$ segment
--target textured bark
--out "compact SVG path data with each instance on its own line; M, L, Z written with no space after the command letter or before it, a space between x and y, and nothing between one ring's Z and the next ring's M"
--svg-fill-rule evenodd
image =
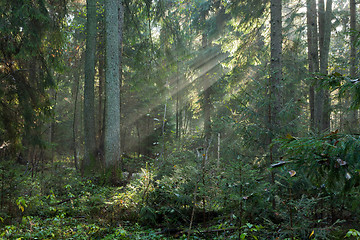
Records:
M270 128L273 130L278 130L280 122L279 119L279 113L282 107L282 93L281 89L282 83L282 66L281 62L282 48L282 11L282 7L281 0L272 0L271 3L271 51L270 74L270 85L271 113L271 117Z
M101 20L98 26L99 31L98 38L98 45L97 43L98 48L97 53L98 67L98 79L99 83L98 90L98 102L97 117L98 115L97 122L97 149L99 154L100 160L102 165L104 165L104 122L105 116L104 111L105 99L104 101L105 94L105 90L104 92L105 86L105 19L101 17Z
M119 1L118 6L118 30L119 44L119 48L120 52L119 55L119 76L120 82L121 84L122 74L122 61L123 43L123 34L124 16L124 9L123 5L121 1Z
M103 139L104 131L104 95L105 75L105 66L104 51L100 50L98 56L98 76L99 80L98 97L98 126L97 130L98 140L98 149L102 154L104 151L104 137ZM103 50L105 46L102 43L99 48Z
M350 78L355 79L357 75L356 67L358 62L357 60L356 47L356 34L357 30L356 23L356 1L354 0L350 0L350 33L351 31L350 38ZM352 131L357 132L358 124L358 114L357 110L352 110L351 113L351 127Z
M55 137L56 124L56 120L55 117L51 120L50 127L50 137L49 141L52 145L53 144ZM52 94L53 94L53 98L54 104L53 111L56 112L57 102L57 92L55 89ZM51 163L55 162L54 161L55 153L55 149L53 146L51 149L51 154L50 159L51 157Z
M85 173L91 170L93 170L95 162L96 143L95 124L94 86L95 68L96 37L96 0L87 0L87 28L86 45L85 68L85 75L84 98L84 131L85 149L85 153L82 172Z
M205 142L209 142L211 138L211 90L211 86L210 81L208 78L207 72L206 71L202 77L203 86L204 90L203 96L204 94L203 101L203 108L204 126L204 130ZM204 32L202 35L202 48L205 49L210 45L208 42L207 36ZM204 12L202 17L202 21L205 23L207 13L205 12Z
M328 64L330 44L331 26L332 2L332 0L327 0L326 7L326 12L324 6L324 0L319 0L319 36L320 58L320 73L326 75L328 74ZM322 110L320 111L322 115L321 118L320 130L326 130L330 129L330 95L328 90L324 89L319 91L319 100L322 100Z
M355 78L356 76L356 65L357 61L356 56L356 31L356 1L354 0L350 0L350 33L351 31L350 38L350 45L351 43L350 50L350 74L351 78Z
M269 96L269 107L268 118L269 130L270 134L268 139L270 148L270 163L273 163L273 159L277 154L277 146L271 146L272 141L275 135L279 132L280 128L280 124L279 113L282 108L282 93L281 89L282 85L282 66L281 62L282 50L282 4L281 0L271 0L271 43L271 59L270 63ZM270 175L271 180L271 184L275 184L275 176L273 171ZM273 198L272 206L275 210L276 206L275 198Z
M111 173L110 180L113 181L116 179L117 166L120 158L120 87L119 64L119 21L118 17L119 15L118 8L119 4L117 0L105 0L105 7L106 31L106 83L105 88L106 92L105 121L105 164L107 173Z
M308 49L308 53L309 73L311 74L315 73L319 71L318 48L317 20L316 0L307 0L307 33ZM315 96L315 90L313 84L310 85L309 93L310 115L310 127L312 131L316 131L317 126L319 126L320 122L319 116L316 110L319 108L315 106L315 103L319 104L318 100Z
M211 137L211 86L208 87L208 88L204 90L204 103L203 107L204 115L204 127L205 139L208 143L210 141Z
M179 93L180 89L179 82L179 71L177 71L176 84L176 117L175 115L176 123L176 131L175 135L176 139L180 139L180 104L179 106L180 98Z
M79 165L78 167L77 148L77 140L76 142L77 136L77 120L76 116L77 114L78 96L80 84L79 74L78 71L75 71L74 78L75 81L74 84L73 90L74 106L73 120L72 127L72 145L73 149L74 165L76 170L78 171Z
M118 66L119 74L119 82L120 86L119 87L120 91L119 96L119 107L121 111L121 95L121 94L123 83L122 67L123 45L123 38L124 18L124 6L122 2L123 1L119 1L118 6L118 22L119 26L118 27L119 47L119 68ZM123 141L122 136L127 136L121 134L122 129L121 120L121 112L120 113L120 124L119 122L120 130L120 150L121 148L123 152L125 148L122 146L125 141ZM120 157L119 163L122 168L123 165L122 158Z

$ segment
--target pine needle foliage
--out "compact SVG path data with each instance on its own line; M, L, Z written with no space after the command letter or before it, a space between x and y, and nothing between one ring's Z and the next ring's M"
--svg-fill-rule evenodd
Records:
M299 170L303 171L316 187L326 187L327 190L333 192L350 191L353 187L357 187L359 185L360 157L358 154L358 150L360 146L360 139L358 136L346 135L342 135L336 131L331 133L313 137L297 138L290 135L278 141L282 144L282 149L284 153L283 161L289 161L289 164L295 164Z

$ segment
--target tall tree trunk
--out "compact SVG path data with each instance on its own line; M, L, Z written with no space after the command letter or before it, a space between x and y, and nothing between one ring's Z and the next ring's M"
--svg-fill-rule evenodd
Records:
M355 78L356 76L356 65L357 61L356 50L356 1L354 0L350 0L350 76L351 78Z
M105 72L106 80L105 88L106 92L105 113L105 159L106 173L112 175L107 175L108 180L114 183L117 179L117 169L120 157L120 87L119 64L119 20L119 1L115 0L105 0L106 39L106 74Z
M100 153L103 154L104 150L104 137L103 139L104 131L104 100L104 94L105 74L105 68L104 70L105 65L104 52L104 47L106 47L102 44L99 46L98 63L99 86L98 91L98 126L97 130L98 134L98 142L97 146Z
M356 23L356 1L354 0L350 0L350 76L352 79L356 79L357 73L356 68L357 64L356 35L357 30ZM358 124L358 116L357 111L356 109L351 111L351 120L352 118L351 125L350 129L351 128L353 132L357 132Z
M72 145L73 149L74 165L76 170L78 171L78 160L77 155L78 157L77 150L76 140L77 138L77 130L76 126L77 122L77 117L76 119L77 111L78 100L79 86L80 85L79 74L77 70L74 75L74 81L75 79L73 90L74 90L73 94L74 102L73 124L72 125Z
M204 76L203 74L202 79L204 89L203 106L204 127L204 133L206 145L210 141L211 135L211 85L209 77L207 74L209 72L204 72ZM211 44L208 43L207 34L203 33L202 36L202 48L205 49ZM206 17L207 13L205 11L203 14L202 20L205 25Z
M119 69L118 67L119 73L119 87L120 91L119 96L119 107L121 110L121 98L120 100L121 94L121 89L123 85L122 68L123 45L123 36L124 16L124 7L122 1L122 0L119 1L118 10L118 22L119 26L118 26L119 46ZM122 143L125 141L122 141L121 136L121 111L120 113L119 123L120 131L120 140L119 138L120 143L120 147L119 152L121 148L123 151L124 149ZM121 157L120 156L119 163L122 168L123 166L123 162ZM121 151L120 154L121 156Z
M50 126L50 143L53 144L55 137L56 124L56 120L55 115L51 121ZM57 100L57 90L54 90L53 93L53 98L54 104L53 111L56 112ZM51 157L51 163L53 163L54 162L55 150L54 146L51 146L51 154L50 159Z
M121 84L122 74L122 61L123 43L123 35L124 17L124 9L122 1L120 0L118 4L118 28L119 46L119 53L120 51L119 58L119 76L120 82Z
M281 62L282 50L282 4L281 0L271 0L271 50L270 73L270 78L269 107L269 117L268 115L269 123L269 145L270 145L274 137L278 132L280 128L280 124L279 113L282 107L282 93L281 89L282 85L282 66ZM273 161L273 155L277 155L277 151L276 147L270 147L270 163L274 162ZM274 184L275 182L275 177L273 171L271 174L271 183ZM274 210L276 208L275 201L273 199L272 205Z
M180 92L179 79L179 70L177 69L176 86L176 117L175 115L176 121L176 131L175 135L176 139L180 139L180 95L179 90ZM179 66L179 61L178 63L178 68Z
M95 169L95 159L96 145L95 122L95 109L94 88L95 66L96 38L96 0L87 0L87 28L86 45L85 68L85 76L84 99L84 127L85 153L82 172L86 174L90 171Z
M272 114L271 118L272 122L271 121L272 128L278 130L280 122L279 119L279 113L281 109L282 101L282 94L281 90L282 82L282 66L281 62L282 48L282 7L281 0L272 0L271 3L271 46L270 81L271 85L270 87L271 95L270 95L272 106L271 114Z
M316 0L307 0L307 32L308 50L308 54L309 74L313 74L319 71L318 48L317 22L317 15ZM315 96L315 90L313 82L310 85L309 93L310 115L310 127L312 131L317 131L317 127L320 123L319 118L317 111L318 107L314 104L317 103L318 105L318 100Z
M204 103L203 107L204 115L204 125L205 141L208 142L210 141L211 137L211 86L208 86L204 91Z
M98 110L97 127L97 147L99 154L99 158L101 165L104 166L104 108L105 102L104 100L105 94L104 90L105 86L105 19L101 17L100 23L98 26L99 30L97 50L98 68L98 79L99 83L98 90L98 107L97 112Z
M326 75L328 74L328 62L330 45L331 25L332 4L332 0L327 0L326 5L326 12L324 5L324 0L319 0L319 36L320 58L320 73ZM330 129L330 95L329 91L325 89L321 89L319 92L319 96L321 99L323 104L321 113L322 113L321 119L321 123L320 128L322 131Z

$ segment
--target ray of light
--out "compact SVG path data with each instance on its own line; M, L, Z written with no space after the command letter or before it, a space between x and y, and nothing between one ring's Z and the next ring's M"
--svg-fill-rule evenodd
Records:
M188 68L192 68L189 72L183 73L175 73L168 77L166 81L166 87L164 91L161 95L166 95L167 100L174 98L177 94L181 92L185 89L197 83L203 88L201 89L197 89L201 91L200 92L205 90L211 86L215 83L225 74L230 70L222 70L215 74L211 74L211 76L204 78L203 77L212 72L217 67L227 58L230 57L228 53L216 52L211 55L206 57L206 59L199 59L197 64L191 67L190 63L185 63ZM150 112L160 105L166 103L160 103L158 98L149 103L148 105L136 110L133 114L126 116L126 124L131 126L135 124L141 117ZM179 81L178 77L184 76L185 80ZM178 82L182 83L177 87L171 87L176 86Z

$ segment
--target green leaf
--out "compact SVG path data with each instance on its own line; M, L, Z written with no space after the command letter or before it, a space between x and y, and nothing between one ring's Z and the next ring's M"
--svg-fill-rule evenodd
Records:
M243 239L241 240L246 239L247 233L243 233L240 235L240 239Z

